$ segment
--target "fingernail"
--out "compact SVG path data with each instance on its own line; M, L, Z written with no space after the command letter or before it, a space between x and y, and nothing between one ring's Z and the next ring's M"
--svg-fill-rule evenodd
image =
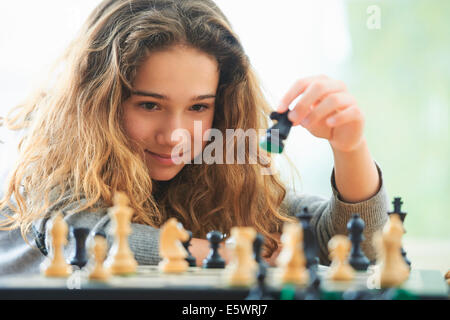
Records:
M301 123L302 126L307 126L310 122L311 121L307 118L306 118L302 120Z
M334 125L336 123L336 119L332 117L328 119L327 120L327 124L330 125Z
M298 115L296 111L290 111L288 114L288 119L292 122L296 122L296 121L298 117Z

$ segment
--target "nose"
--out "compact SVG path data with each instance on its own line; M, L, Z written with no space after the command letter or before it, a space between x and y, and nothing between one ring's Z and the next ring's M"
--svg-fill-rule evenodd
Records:
M179 116L173 115L168 117L161 123L159 128L156 133L156 142L162 146L166 149L172 149L178 144L182 141L182 137L178 134L174 135L175 132L176 134L179 130L186 129L183 123L183 119ZM173 136L173 141L172 139Z

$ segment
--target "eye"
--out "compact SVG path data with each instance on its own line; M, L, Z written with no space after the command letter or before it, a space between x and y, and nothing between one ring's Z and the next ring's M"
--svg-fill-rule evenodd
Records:
M140 107L146 110L150 111L154 110L154 109L156 106L156 104L151 102L145 102L138 104Z
M209 107L205 105L194 105L192 108L196 109L194 111L198 112L202 112L208 109L209 109ZM198 109L200 108L201 110Z

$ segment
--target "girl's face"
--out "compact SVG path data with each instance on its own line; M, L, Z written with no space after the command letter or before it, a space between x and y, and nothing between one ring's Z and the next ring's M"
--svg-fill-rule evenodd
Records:
M185 129L190 133L191 141L191 160L199 154L194 154L194 121L201 122L202 135L211 128L214 119L215 97L218 86L219 78L218 64L215 58L193 48L177 46L164 51L151 53L138 70L134 84L134 93L124 103L124 127L129 138L139 143L145 150L145 161L148 167L152 179L160 181L166 181L171 179L179 173L185 164L176 164L170 160L170 156L175 146L180 143L180 140L171 141L172 132L177 129ZM208 141L202 142L202 150ZM169 158L160 157L158 154Z

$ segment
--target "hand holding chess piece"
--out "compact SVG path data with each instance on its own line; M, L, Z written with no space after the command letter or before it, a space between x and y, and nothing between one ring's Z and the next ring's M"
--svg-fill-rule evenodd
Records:
M385 226L381 237L381 241L379 244L379 249L381 249L381 253L378 257L381 259L380 272L380 285L384 288L395 287L400 285L408 279L410 270L407 264L401 254L402 241L401 241L404 231L400 217L396 214L390 214L388 223Z
M328 248L330 253L330 257L332 261L329 271L329 279L336 281L350 281L354 279L355 273L354 269L351 266L348 261L348 257L352 246L350 240L346 236L342 235L335 235L328 243Z
M162 227L160 231L160 255L163 259L159 265L160 270L165 273L179 273L184 272L190 267L186 259L188 253L181 242L186 242L189 238L189 234L175 218L170 218Z
M303 248L303 230L301 224L297 223L286 223L283 228L283 233L281 237L282 245L282 250L277 260L277 265L281 268L280 281L284 284L290 283L292 284L303 285L307 283L309 278L308 270L306 268L306 260Z
M52 247L49 258L42 264L41 268L44 275L48 277L65 277L69 276L72 272L72 267L65 261L64 254L64 247L67 243L68 228L67 224L63 219L61 213L58 213L51 223L50 228L50 232Z
M110 208L109 212L112 222L112 227L111 232L114 237L114 241L109 255L105 263L106 267L110 269L111 273L115 275L123 275L135 273L137 268L137 263L131 250L128 243L128 237L131 232L131 227L130 227L133 211L129 206L129 200L125 194L121 192L117 192L114 197L114 207Z

